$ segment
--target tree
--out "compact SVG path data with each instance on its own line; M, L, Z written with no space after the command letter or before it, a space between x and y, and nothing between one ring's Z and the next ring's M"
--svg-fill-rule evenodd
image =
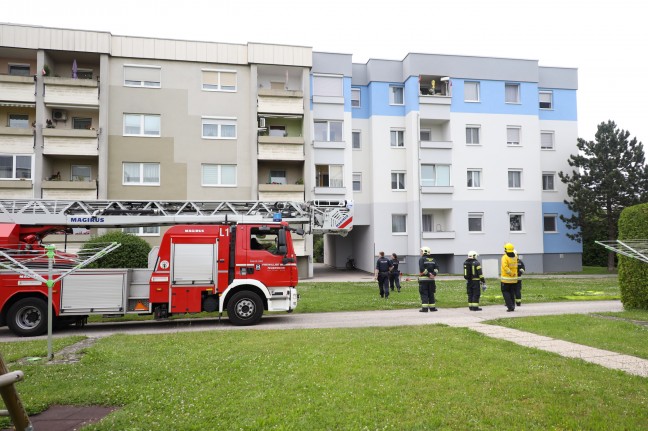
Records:
M567 185L567 192L572 201L564 201L573 214L569 217L560 216L568 228L576 232L566 234L569 238L580 242L603 238L594 238L590 236L603 229L608 240L616 240L618 233L618 221L621 211L626 207L645 202L648 196L648 169L645 164L645 157L642 143L635 138L629 139L630 133L624 130L619 130L614 122L610 120L599 125L593 142L579 138L577 144L579 154L569 156L568 164L575 169L571 174L559 173L560 180ZM609 251L607 261L608 271L614 270L614 253Z
M104 235L92 238L84 244L83 249L95 247L101 244L106 244L114 242L121 243L120 247L89 265L90 268L146 268L148 265L148 257L151 247L146 241L139 237L119 231L111 231Z

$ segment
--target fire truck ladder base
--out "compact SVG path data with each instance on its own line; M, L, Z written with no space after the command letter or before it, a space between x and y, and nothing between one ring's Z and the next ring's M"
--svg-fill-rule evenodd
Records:
M648 264L648 239L631 239L629 240L623 240L595 241L595 243L600 245L611 251L624 256L635 259Z

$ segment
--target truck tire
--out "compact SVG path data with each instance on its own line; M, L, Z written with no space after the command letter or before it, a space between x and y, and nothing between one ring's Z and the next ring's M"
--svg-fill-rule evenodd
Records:
M7 325L12 332L17 336L26 337L37 336L46 332L47 328L47 304L42 298L23 298L11 306L8 311L7 318Z
M229 301L227 306L228 318L234 325L241 326L247 326L257 324L262 316L264 308L262 300L256 293L249 291L241 291L234 294L232 298Z

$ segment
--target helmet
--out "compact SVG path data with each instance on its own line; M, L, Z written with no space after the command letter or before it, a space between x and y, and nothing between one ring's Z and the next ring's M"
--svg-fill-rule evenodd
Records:
M504 246L504 248L505 252L510 253L514 252L515 248L514 248L513 244L509 243L506 243Z
M431 253L431 249L428 247L421 247L421 252L425 255L430 255Z
M469 258L477 258L478 254L476 251L472 250L470 251L469 251L467 255L468 255Z

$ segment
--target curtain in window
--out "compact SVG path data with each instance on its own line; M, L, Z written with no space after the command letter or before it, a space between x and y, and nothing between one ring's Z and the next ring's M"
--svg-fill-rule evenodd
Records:
M236 126L233 124L221 124L221 137L226 138L235 138L236 136Z
M144 118L144 135L151 135L156 136L160 135L160 116L156 115L145 115Z
M131 135L140 135L141 119L141 115L124 115L124 133Z
M465 82L464 87L464 100L469 101L474 101L479 100L478 93L478 83L476 82Z
M328 141L328 125L326 121L315 121L314 124L314 140L317 141L321 141L323 142Z
M218 135L218 124L203 122L203 137L217 137Z
M436 185L435 174L435 165L421 165L421 186L426 187L432 187Z
M518 92L519 94L519 86L515 84L507 84L505 87L506 98L506 102L511 103L518 103L519 101Z
M0 178L13 178L13 156L0 156Z
M422 217L422 231L425 232L433 232L433 224L434 226L433 219L433 215L431 214L423 214Z
M343 170L342 166L332 165L334 166L329 166L329 187L339 188L343 187Z
M436 165L436 186L450 186L450 166L446 165Z
M521 172L517 171L509 171L508 174L508 184L509 188L517 188L521 187L521 182L520 180L521 176Z
M218 165L202 165L202 181L204 185L218 185Z
M406 232L406 215L392 215L392 232L395 233L402 233Z
M341 142L343 141L342 132L342 122L338 121L331 121L330 123L329 121L330 135L330 141L333 142Z
M143 183L159 183L159 164L149 163L145 163L143 166Z
M393 104L399 104L399 105L404 103L403 91L404 91L403 87L391 87L392 91L393 99Z
M236 185L236 165L221 165L221 185Z
M16 156L16 178L21 179L31 179L31 166L32 156Z
M139 164L135 163L126 163L123 165L124 183L139 183L140 177L140 168Z
M466 129L466 143L469 144L479 144L479 128L473 127L469 127L467 128Z

